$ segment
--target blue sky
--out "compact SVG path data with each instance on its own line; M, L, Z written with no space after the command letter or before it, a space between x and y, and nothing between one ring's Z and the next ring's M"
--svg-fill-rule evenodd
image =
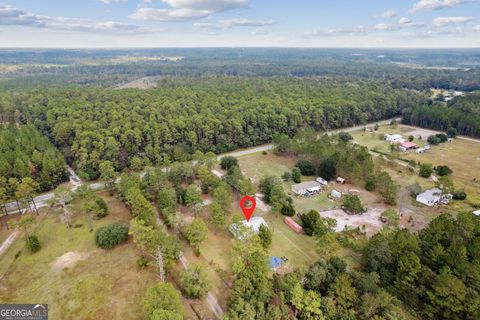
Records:
M337 0L333 1L311 0L92 0L0 0L0 47L50 47L71 48L94 47L214 47L249 46L300 47L354 47L361 48L378 47L399 48L416 47L437 48L480 47L480 0Z

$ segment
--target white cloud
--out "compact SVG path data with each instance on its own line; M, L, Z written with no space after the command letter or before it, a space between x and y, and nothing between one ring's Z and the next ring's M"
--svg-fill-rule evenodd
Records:
M101 22L97 22L86 19L44 16L36 15L29 12L6 5L0 4L0 25L23 26L55 30L71 31L94 32L140 32L148 30L138 26L110 21Z
M384 12L381 15L381 17L387 18L391 18L396 16L397 14L398 13L394 10L388 10Z
M330 29L326 31L316 30L317 31L308 32L303 34L303 37L307 38L324 37L332 36L345 35L358 34L362 34L366 33L367 29L363 26L362 25L351 28L341 29Z
M420 12L421 11L425 11L438 10L446 8L451 8L464 3L468 1L464 0L421 0L414 4L414 5L409 11L412 13Z
M127 0L100 0L101 2L106 4L115 3L125 3L129 1Z
M397 27L396 25L386 24L381 23L374 26L374 29L380 31L382 31L396 29Z
M269 29L262 28L258 28L251 32L252 35L266 35L271 33L271 30Z
M472 30L478 32L480 32L480 25L477 25L473 27Z
M398 23L401 24L408 24L412 22L411 20L405 17L403 17L399 19Z
M220 12L231 10L239 8L245 7L249 4L249 0L160 0L174 8L188 9L201 11Z
M226 29L236 27L259 27L268 26L273 24L276 22L273 20L256 20L240 18L239 19L235 19L221 20L215 23L195 23L194 26L196 27L208 29Z
M166 21L185 21L204 18L209 16L212 12L206 11L200 10L200 11L188 9L166 9L144 8L138 8L130 17L130 18L138 20Z
M432 21L432 25L436 27L441 27L449 25L462 24L472 21L474 19L471 17L437 17Z
M167 21L181 21L194 20L208 17L212 14L245 7L249 4L249 0L160 0L171 7L166 9L148 8L137 8L135 12L129 18L140 20Z

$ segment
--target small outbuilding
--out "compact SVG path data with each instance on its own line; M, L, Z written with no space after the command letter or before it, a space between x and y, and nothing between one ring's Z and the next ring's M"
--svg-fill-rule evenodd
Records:
M337 200L341 199L342 195L341 192L340 192L336 190L332 190L330 194L330 198L331 198L335 200Z
M328 181L327 181L321 177L317 177L316 180L316 182L320 183L322 185L326 186L328 185Z
M420 203L424 204L428 206L434 206L440 203L440 201L442 198L442 190L441 190L437 188L433 188L433 189L428 190L420 194L416 197L416 201Z
M386 134L384 137L386 141L392 142L396 142L402 140L404 140L402 135L398 134Z
M478 217L480 217L480 210L477 210L473 212L474 215Z
M297 233L303 233L303 228L290 217L285 217L284 221L291 229Z
M400 148L404 149L405 151L417 149L419 148L418 145L412 142L411 142L408 141L404 142L400 144Z
M338 177L336 181L338 182L336 183L345 184L346 182L347 181L343 178L342 177Z

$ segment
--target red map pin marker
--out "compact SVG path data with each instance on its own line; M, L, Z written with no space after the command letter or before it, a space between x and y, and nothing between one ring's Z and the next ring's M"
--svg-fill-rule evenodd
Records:
M256 207L256 199L250 196L244 196L240 201L240 206L242 210L247 221L247 223L250 219ZM246 202L250 202L251 204L251 206L250 207L246 207Z

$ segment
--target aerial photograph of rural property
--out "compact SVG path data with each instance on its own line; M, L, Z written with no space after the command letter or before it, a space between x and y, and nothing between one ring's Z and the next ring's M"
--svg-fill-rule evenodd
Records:
M480 0L99 0L0 0L0 320L476 320L480 320Z

